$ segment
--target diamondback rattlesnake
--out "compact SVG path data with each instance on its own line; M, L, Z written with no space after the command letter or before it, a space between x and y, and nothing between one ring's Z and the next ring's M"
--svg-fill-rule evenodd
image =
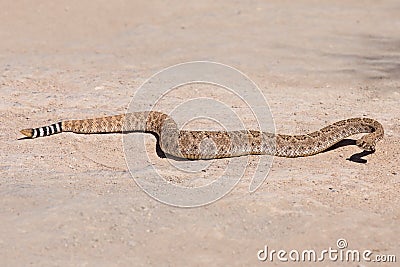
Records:
M21 130L21 133L30 138L46 136L62 132L69 132L90 134L95 133L140 132L151 132L158 136L161 149L166 153L180 158L197 159L208 159L230 157L254 154L266 154L284 157L298 157L314 155L323 151L349 136L360 133L368 133L356 141L357 145L364 150L371 151L375 150L375 144L383 138L384 132L382 125L375 120L367 118L354 118L339 121L312 133L301 135L282 135L250 130L223 132L225 131L189 131L179 130L174 120L169 116L163 113L154 111L145 111L91 119L75 120L66 120L47 126L32 129L32 128Z

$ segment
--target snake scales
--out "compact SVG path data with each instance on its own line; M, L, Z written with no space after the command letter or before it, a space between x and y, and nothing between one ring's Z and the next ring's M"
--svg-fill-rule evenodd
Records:
M253 154L266 154L284 157L300 157L313 155L323 151L349 136L360 133L368 133L356 141L357 145L364 150L373 151L377 142L383 138L384 132L382 125L375 120L367 118L355 118L338 121L317 131L302 135L291 135L275 134L250 130L223 132L225 131L189 131L179 130L175 121L169 116L163 113L154 111L145 111L91 119L75 120L66 120L44 127L24 129L20 132L30 138L46 136L62 132L69 132L90 134L95 133L140 132L150 132L158 136L161 149L166 153L180 158L197 159L207 159L231 157Z

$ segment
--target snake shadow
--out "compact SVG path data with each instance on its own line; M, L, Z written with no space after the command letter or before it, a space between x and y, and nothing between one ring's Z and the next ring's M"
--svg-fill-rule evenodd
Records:
M368 155L372 154L376 151L364 151L366 150L362 151L363 152L353 154L353 155L346 159L347 160L357 163L367 163L367 160L362 158ZM340 147L348 146L352 145L356 145L356 140L350 139L344 139L334 145L323 151L323 153L333 150L334 150Z
M158 157L163 158L167 158L172 159L178 161L193 161L193 159L189 159L176 157L172 155L168 154L168 156L161 148L158 134L151 132L146 132L152 134L156 139L156 153Z
M18 141L23 140L28 140L29 138L29 140L33 138L28 137L24 136L26 137L21 137L17 139Z

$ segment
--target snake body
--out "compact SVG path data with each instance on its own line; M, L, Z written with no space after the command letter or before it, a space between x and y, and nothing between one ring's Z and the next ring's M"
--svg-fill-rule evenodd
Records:
M377 142L383 138L384 132L382 125L376 120L368 118L354 118L338 121L317 131L302 135L291 135L275 134L259 131L250 130L232 131L192 131L180 130L174 120L165 113L154 111L144 111L90 119L76 120L66 120L47 126L20 130L27 138L36 138L64 132L69 132L89 134L103 133L138 132L148 132L156 134L159 140L160 146L164 153L180 158L197 159L209 159L240 156L254 154L265 154L283 157L299 157L310 156L322 152L345 138L355 134L368 133L356 141L357 146L368 151L373 151Z

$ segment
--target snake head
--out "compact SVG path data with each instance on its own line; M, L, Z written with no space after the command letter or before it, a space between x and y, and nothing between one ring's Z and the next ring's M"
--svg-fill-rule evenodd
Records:
M371 141L364 138L361 138L357 140L356 143L357 146L365 150L366 151L375 151L375 143Z

